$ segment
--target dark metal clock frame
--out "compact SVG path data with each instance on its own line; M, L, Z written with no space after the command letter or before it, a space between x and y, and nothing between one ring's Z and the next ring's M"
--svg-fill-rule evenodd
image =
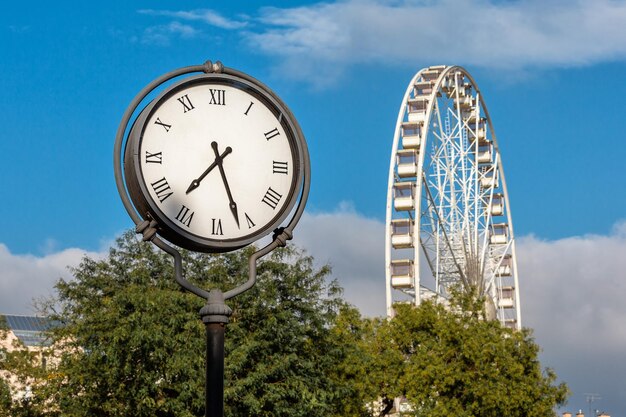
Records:
M124 175L128 192L137 211L144 220L156 220L158 224L158 233L169 241L189 250L207 252L225 252L243 247L274 231L289 214L298 199L303 179L302 171L304 165L303 150L306 146L300 129L291 113L277 96L268 88L259 82L244 78L241 73L234 75L232 70L224 69L222 73L211 73L192 76L179 81L165 90L142 110L133 125L128 136L124 158ZM242 90L254 96L273 112L285 132L292 152L294 176L286 199L287 203L282 205L281 210L263 228L241 238L231 239L210 239L191 233L178 225L162 212L161 208L151 197L141 169L139 147L148 121L162 103L181 90L208 82L232 86Z

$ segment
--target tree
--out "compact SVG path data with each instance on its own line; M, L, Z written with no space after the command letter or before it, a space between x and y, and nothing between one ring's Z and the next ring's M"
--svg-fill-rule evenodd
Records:
M339 383L330 378L330 373L339 363L341 347L334 342L330 330L339 308L345 304L340 298L341 290L334 281L327 283L325 277L331 272L327 266L315 272L312 267L312 258L305 257L290 249L279 251L263 264L256 291L245 293L242 297L232 300L234 309L233 322L227 329L228 366L226 372L226 379L234 382L225 391L225 401L229 406L228 416L329 416L343 407L343 399L336 394Z
M289 246L266 257L259 265L257 286L227 303L234 311L226 330L225 409L226 417L253 416L271 417L308 416L370 417L374 411L381 417L390 413L395 397L406 397L414 410L405 415L482 417L501 416L554 416L553 408L564 401L567 391L565 384L555 384L555 374L549 370L542 371L537 355L539 350L529 331L514 332L486 319L482 300L467 294L456 295L449 308L427 301L417 308L400 304L393 319L363 319L357 310L342 300L340 287L328 278L329 267L314 268L312 258ZM105 260L86 258L73 270L74 280L57 282L57 297L46 305L46 314L58 324L52 330L53 366L38 372L31 402L11 406L10 416L83 417L203 416L204 408L205 333L197 314L205 301L181 289L173 278L172 258L127 232L111 249ZM229 289L247 280L248 257L254 249L250 248L219 256L183 252L186 278L203 288ZM1 362L0 366L32 376L35 371L19 367L29 361ZM0 383L0 407L7 398Z
M556 375L549 369L542 371L538 356L539 348L534 342L530 331L526 329L518 332L502 327L497 321L486 320L483 300L467 294L456 294L448 308L430 301L423 302L420 306L397 305L394 319L374 321L373 332L361 345L359 356L362 360L353 365L352 369L359 369L365 377L365 385L360 391L365 402L382 404L378 409L380 416L388 415L394 398L405 397L413 409L403 415L488 417L505 416L555 416L554 407L565 402L568 387L563 383L555 384Z
M73 271L74 279L56 284L57 299L46 306L48 315L60 324L52 332L55 350L59 354L58 365L47 377L47 383L34 393L47 415L80 416L202 416L204 411L204 376L205 342L204 327L197 315L204 301L182 290L174 280L171 258L128 233L117 241L105 260L86 258ZM340 298L341 290L334 281L328 281L329 268L315 269L311 258L292 248L285 248L275 252L259 265L257 286L227 303L234 311L226 330L225 410L226 416L327 416L342 410L344 400L336 395L344 382L332 377L332 371L341 360L341 348L332 338L331 329L338 310L346 304ZM218 287L228 289L247 280L250 249L217 256L183 252L186 278L204 288Z
M385 386L392 378L392 373L395 369L382 362L379 354L382 350L377 345L376 333L383 320L362 318L358 310L351 306L342 306L332 329L333 339L339 347L341 363L334 369L333 378L338 381L339 395L343 398L342 412L334 415L345 417L372 417L377 404L381 398L387 399ZM394 397L390 397L392 404Z

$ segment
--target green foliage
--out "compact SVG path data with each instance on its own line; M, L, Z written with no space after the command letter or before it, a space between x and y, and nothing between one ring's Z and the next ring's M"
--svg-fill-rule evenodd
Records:
M47 415L156 417L163 416L202 416L204 412L204 379L205 339L204 326L197 315L205 301L183 291L174 280L171 257L136 239L131 233L120 238L105 260L86 259L73 271L75 280L57 283L58 300L48 306L48 315L62 324L53 331L54 346L60 354L58 367L47 376L47 383L35 392L38 404L47 404ZM259 265L257 286L229 302L234 314L226 328L225 393L226 416L328 416L343 405L335 390L342 382L330 377L331 371L339 362L341 349L332 339L330 330L337 311L344 303L340 297L340 288L333 282L327 282L328 268L314 269L312 259L288 248L276 251ZM233 253L217 256L183 253L186 278L204 288L220 287L228 290L248 279L248 259L252 248Z
M56 351L60 352L59 365L48 377L48 383L38 393L40 403L55 404L61 415L80 416L134 416L197 415L188 410L199 410L202 404L196 391L202 391L201 378L202 356L195 358L188 353L202 348L202 327L195 316L200 303L176 288L176 283L164 278L172 272L172 267L165 257L152 250L149 246L139 244L131 236L127 236L111 249L108 259L100 261L85 258L74 271L75 280L57 283L58 304L50 307L49 316L61 324L53 330Z
M555 385L556 375L549 369L542 372L538 357L539 347L534 343L529 330L517 332L504 328L497 322L484 320L483 301L468 295L462 295L452 301L452 308L426 301L417 308L407 305L396 305L396 315L392 320L375 322L375 336L361 350L362 363L360 373L368 376L367 387L362 390L365 401L373 402L382 399L381 415L385 415L393 399L397 397L406 397L414 410L404 415L485 417L510 416L554 416L554 406L564 403L567 395L567 388L564 383Z
M0 417L8 417L12 406L11 395L10 390L8 384L4 380L0 379Z
M341 398L336 397L334 384L327 374L338 364L337 350L329 329L340 306L344 304L339 297L341 292L335 281L327 283L325 278L329 272L328 267L317 271L312 268L312 259L289 250L283 250L261 265L256 289L232 300L235 311L226 333L228 357L226 379L233 382L225 389L225 401L228 405L226 416L329 416L341 403Z
M565 384L555 384L556 376L551 370L542 371L537 355L539 350L529 331L514 332L486 319L483 300L459 291L448 308L427 301L417 308L398 304L394 319L366 319L341 299L341 290L334 281L328 281L329 268L314 269L312 259L291 247L271 253L259 264L257 286L227 302L234 312L226 328L225 391L225 417L364 417L389 415L395 398L406 397L414 410L403 415L437 417L554 416L554 406L563 403L568 392ZM35 366L25 348L0 358L0 369L9 369L24 380L35 381L32 400L22 403L11 403L7 387L0 382L0 416L94 417L187 417L204 415L205 329L197 314L205 301L181 289L175 281L171 257L128 233L118 240L105 260L85 258L73 271L74 279L57 283L57 298L46 307L46 314L60 324L51 331L56 354L47 361L56 365L44 370ZM185 277L203 288L230 289L248 280L248 259L254 248L216 256L183 252Z
M342 412L333 414L344 417L371 417L372 413L367 406L381 398L386 391L386 384L393 379L392 375L393 369L382 363L381 358L377 353L381 350L377 346L376 332L382 320L377 319L363 319L355 308L350 306L343 306L335 321L332 331L335 342L340 348L341 363L335 368L333 376L338 383L338 394L343 398L342 407Z

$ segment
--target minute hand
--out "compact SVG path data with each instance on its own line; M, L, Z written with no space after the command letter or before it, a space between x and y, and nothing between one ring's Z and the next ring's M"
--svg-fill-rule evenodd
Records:
M217 146L213 146L214 151L216 155L216 162L222 178L228 196L229 202L229 206L238 227L240 227L239 222L238 216L237 205L233 198L225 173L222 162L222 158L218 158L218 153ZM227 150L232 148L228 147Z

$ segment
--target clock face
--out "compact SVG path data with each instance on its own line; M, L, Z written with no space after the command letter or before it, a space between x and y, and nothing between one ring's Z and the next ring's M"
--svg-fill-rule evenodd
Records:
M207 78L199 77L175 86L148 108L140 126L141 132L131 132L135 175L147 203L146 209L166 226L161 233L176 244L193 249L223 251L243 246L271 232L286 217L293 206L299 185L301 165L298 145L288 116L274 100L250 84L228 78Z

